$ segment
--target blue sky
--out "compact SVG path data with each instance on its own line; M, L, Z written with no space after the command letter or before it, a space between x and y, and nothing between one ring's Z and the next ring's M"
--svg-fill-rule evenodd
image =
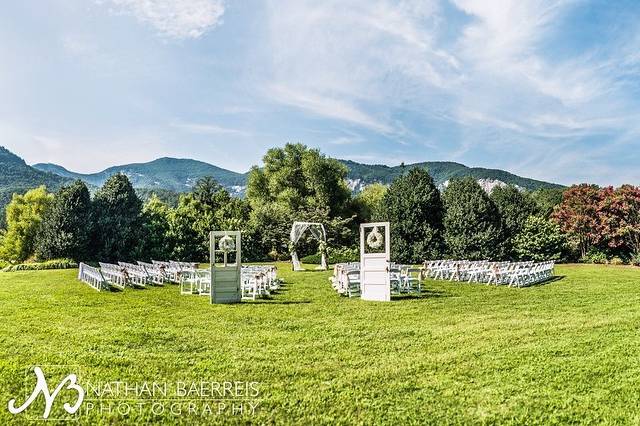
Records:
M502 168L521 175L567 184L586 181L602 184L640 183L640 3L636 1L452 0L393 1L361 0L342 1L164 0L27 0L6 3L0 16L0 143L31 162L55 162L75 171L94 172L115 164L147 161L163 156L195 158L241 172L258 163L268 147L300 141L335 157L393 165L402 162L453 160L472 166Z

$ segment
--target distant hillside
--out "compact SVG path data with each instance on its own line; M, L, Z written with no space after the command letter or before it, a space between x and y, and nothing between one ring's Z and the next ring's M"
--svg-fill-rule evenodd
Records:
M511 184L523 189L532 190L543 188L562 188L562 185L521 177L505 171L497 169L473 168L454 162L424 162L401 166L369 165L359 163L348 160L339 160L349 169L348 180L350 187L356 192L360 191L364 186L373 183L389 184L396 178L411 169L418 167L427 169L438 187L446 187L451 178L472 176L487 190L491 190L495 186Z
M61 186L70 180L58 175L38 170L26 164L23 159L12 153L4 147L0 147L0 208L3 208L10 200L14 193L23 193L30 189L44 185L50 190L56 190Z
M136 163L112 167L100 172L92 174L84 174L72 172L60 166L53 164L36 164L32 166L39 170L55 173L61 176L80 179L93 186L100 186L111 176L118 173L122 173L128 176L135 188L162 189L177 192L189 192L200 177L210 176L234 193L243 192L246 179L245 175L227 170L204 162L189 159L161 158L147 163Z
M112 167L98 173L90 174L75 173L55 164L37 164L32 166L39 170L54 173L64 178L81 179L93 187L100 187L112 174L123 173L129 177L134 187L147 190L146 194L150 195L154 191L160 195L160 191L171 191L163 195L190 191L200 177L211 176L232 193L239 196L244 195L248 173L242 174L227 170L204 162L187 159L161 158L148 163L138 163ZM354 192L358 192L367 185L376 182L389 184L396 178L414 167L422 167L428 169L439 187L444 188L452 178L458 177L471 176L478 180L485 190L490 191L493 187L509 184L515 185L523 189L534 190L540 188L561 188L561 185L521 177L505 171L496 169L472 168L453 162L425 162L402 166L369 165L347 160L339 160L349 169L348 184ZM170 198L175 199L174 194Z

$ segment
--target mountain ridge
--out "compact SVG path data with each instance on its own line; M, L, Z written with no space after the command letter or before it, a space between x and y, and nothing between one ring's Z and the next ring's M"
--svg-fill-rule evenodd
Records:
M135 163L113 166L99 172L87 174L73 172L59 165L48 163L39 163L31 166L38 170L57 174L63 178L80 179L92 186L101 186L112 174L123 173L128 176L136 188L171 190L179 193L189 191L200 177L211 176L226 188L236 195L242 195L246 186L248 173L233 172L202 161L183 158L162 157L146 163ZM523 189L532 190L540 188L563 188L561 185L519 176L503 170L477 167L469 167L460 163L448 161L422 162L405 165L391 166L380 164L366 164L348 160L338 160L348 168L347 183L354 192L358 192L368 185L374 183L390 184L393 180L415 167L425 168L430 172L436 184L441 188L446 187L450 180L457 177L471 176L477 179L486 190L490 191L493 187L511 184Z
M64 184L69 182L69 180L56 174L38 170L26 164L24 160L4 147L0 146L0 207L6 205L10 200L14 193L22 194L28 190L44 184L50 190L56 190Z

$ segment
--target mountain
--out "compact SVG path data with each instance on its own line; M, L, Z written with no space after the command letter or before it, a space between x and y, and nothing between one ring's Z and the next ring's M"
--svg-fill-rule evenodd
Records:
M70 180L60 175L38 170L26 164L24 160L12 153L4 147L0 147L0 207L4 207L10 200L14 193L23 193L30 189L44 185L50 190L56 190Z
M363 164L348 160L340 160L349 170L347 178L349 186L353 191L358 192L365 186L372 183L390 184L394 179L413 168L426 168L433 178L438 187L443 188L447 186L450 180L454 178L470 176L475 178L485 190L489 191L497 186L512 185L523 189L532 190L543 188L562 188L562 185L521 177L500 169L473 168L454 162L425 162L399 166L373 165Z
M36 164L32 166L40 171L54 173L64 178L79 179L94 187L100 187L112 174L123 173L128 176L134 187L148 191L172 191L177 193L189 191L198 179L205 176L211 176L232 193L240 196L244 194L248 173L242 174L227 170L204 162L189 159L161 158L152 162L131 164L112 167L94 174L82 174L73 172L54 164ZM353 192L358 192L367 185L376 182L389 184L396 178L411 169L417 167L426 168L431 174L436 184L441 188L446 187L452 178L470 176L474 177L488 192L496 186L511 184L523 189L532 190L540 188L561 188L561 185L521 177L505 171L496 169L473 168L454 162L425 162L399 166L373 165L363 164L348 160L338 160L348 168L348 183Z
M246 175L227 170L204 162L188 159L168 158L164 157L147 163L136 163L112 167L97 173L89 174L84 174L72 172L58 165L46 163L36 164L32 166L38 170L55 173L63 177L83 180L90 185L99 187L111 176L118 173L122 173L128 176L134 187L138 188L170 190L176 192L185 192L190 190L199 178L206 176L210 176L233 193L242 193L246 180Z

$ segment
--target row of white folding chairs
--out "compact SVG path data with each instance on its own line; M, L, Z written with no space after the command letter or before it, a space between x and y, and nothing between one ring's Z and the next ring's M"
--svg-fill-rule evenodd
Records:
M499 284L519 287L545 281L553 276L554 261L537 263L531 262L506 262L474 261L436 260L425 262L422 269L424 276L436 279L441 279L453 281L482 282L489 284Z
M210 295L211 275L210 269L196 269L188 271L181 271L179 274L179 279L181 294L185 294L206 296Z
M170 274L165 272L165 269L162 265L138 261L137 262L138 265L144 268L151 282L159 285L173 281Z
M109 283L101 273L100 269L87 265L83 263L79 263L79 267L78 280L88 284L93 288L98 291L107 290L111 287Z
M341 295L352 297L359 297L361 292L360 281L360 263L356 262L349 263L341 263L334 265L334 270L333 274L329 279L334 289Z
M246 266L243 266L241 279L242 283L241 288L243 300L255 300L260 297L266 297L270 296L271 292L278 290L280 287L281 282L277 276L277 269L275 266L253 265Z
M191 262L163 261L152 260L152 264L157 265L163 268L164 273L168 276L171 281L178 283L181 281L181 274L187 274L198 270L198 264Z
M118 265L100 262L99 264L100 268L100 271L105 279L113 286L122 290L126 287L131 285L130 281L125 269Z
M144 286L150 284L161 285L164 281L161 275L150 274L146 268L142 265L129 263L125 262L118 262L118 266L119 265L124 268L130 280L135 285L140 286Z

